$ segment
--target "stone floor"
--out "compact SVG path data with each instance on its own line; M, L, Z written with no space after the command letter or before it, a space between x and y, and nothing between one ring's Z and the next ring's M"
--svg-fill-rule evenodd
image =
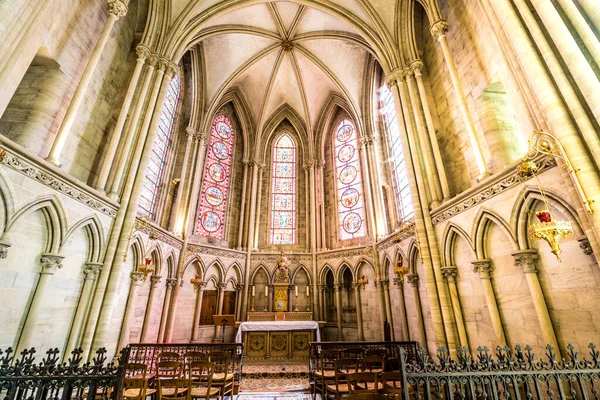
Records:
M285 364L272 365L244 365L240 389L240 393L256 392L295 392L298 394L309 392L308 368L307 364Z

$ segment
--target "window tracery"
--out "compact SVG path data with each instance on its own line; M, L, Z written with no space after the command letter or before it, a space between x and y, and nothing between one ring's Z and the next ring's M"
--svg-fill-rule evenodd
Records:
M273 149L272 177L271 219L270 238L272 244L296 244L296 228L297 224L296 207L296 145L292 137L288 133L284 133L274 142Z

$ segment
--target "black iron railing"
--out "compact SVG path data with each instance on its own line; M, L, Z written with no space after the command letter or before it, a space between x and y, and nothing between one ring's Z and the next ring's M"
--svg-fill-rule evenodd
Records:
M67 362L60 363L59 349L48 350L41 362L36 363L35 348L23 350L19 355L15 355L11 347L4 351L0 350L0 397L4 400L67 400L74 399L119 400L124 373L124 368L115 366L112 362L107 364L106 348L99 349L91 362L82 363L82 349L74 350Z
M445 348L439 348L437 355L437 362L433 362L424 348L420 348L416 360L409 361L403 351L400 360L400 369L403 380L403 399L495 399L584 399L600 400L600 354L594 345L590 343L588 357L580 358L573 345L568 345L567 359L558 359L557 354L551 346L547 346L545 355L538 360L529 346L524 347L516 346L514 351L507 347L497 347L493 356L487 347L479 347L474 359L465 347L458 350L457 360L452 359Z

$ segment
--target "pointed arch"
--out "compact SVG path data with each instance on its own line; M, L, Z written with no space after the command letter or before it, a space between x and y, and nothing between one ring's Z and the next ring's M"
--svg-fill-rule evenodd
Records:
M343 274L345 269L347 268L350 272L354 281L356 281L356 277L354 269L350 263L344 259L338 265L336 269L336 274L334 275L335 281L336 283L340 283L343 282Z
M172 279L176 277L176 270L177 264L175 256L172 254L167 257L166 263L167 269L167 274L166 278L168 279Z
M330 265L326 263L321 268L320 274L319 277L320 282L318 282L322 285L326 285L326 277L328 272L330 272L334 278L335 281L335 275L333 271L333 269Z
M225 277L225 269L222 262L218 259L216 259L210 263L206 269L206 273L207 275L210 271L212 267L213 268L217 271L218 275L217 278L219 282L223 281Z
M163 255L163 250L159 242L154 242L145 252L145 256L151 255L154 251L155 252L157 256L159 261L160 261L164 260Z
M385 254L382 261L381 266L382 264L382 270L383 274L382 279L388 279L390 275L390 267L391 267L393 272L393 264L388 254Z
M310 273L304 264L299 264L294 271L291 277L290 278L292 285L296 280L296 278L299 272L299 271L303 270L307 276L309 284L310 285L312 285L312 277Z
M136 235L132 238L130 246L131 252L133 256L133 266L132 271L136 271L138 267L141 263L145 253L144 248L144 243L139 235Z
M396 247L394 257L394 265L398 263L400 261L407 262L408 259L406 255L400 247Z
M267 153L263 151L268 145L272 137L277 133L277 129L286 119L294 129L300 140L297 143L300 149L302 159L313 159L310 145L311 141L309 140L305 122L299 114L289 104L285 103L277 108L266 120L264 125L263 134L260 138L260 142L255 150L255 158L262 158L262 162L266 162Z
M242 269L239 263L236 261L228 268L227 273L228 273L228 275L231 270L235 276L236 281L241 284L243 279Z
M6 230L10 216L14 214L15 210L15 203L16 195L13 184L7 176L4 169L0 169L0 212L2 216L0 219L0 223L3 223L0 227L1 232L7 231Z
M363 257L356 263L354 275L356 277L363 275L361 273L361 268L366 267L370 267L374 277L377 277L378 274L376 272L375 266L371 261L366 258Z
M347 113L354 122L358 120L352 109L346 100L338 93L330 93L323 106L316 121L315 138L316 148L314 152L317 160L325 160L325 148L329 132L333 132L334 126L334 119L340 109ZM355 122L355 127L360 138L361 135Z
M410 242L408 246L408 266L411 274L418 274L417 269L417 257L419 257L420 253L419 245L418 245L417 241L413 238Z
M485 259L489 257L486 255L485 242L489 230L490 224L496 224L503 231L513 247L515 251L519 250L519 247L512 229L505 220L495 213L484 208L480 208L473 222L473 235L475 242L475 251L478 259Z
M256 283L254 283L256 276L259 272L259 271L263 271L265 274L267 278L267 284L271 284L273 281L273 277L272 275L265 266L264 264L259 264L254 270L251 275L249 285L253 285Z
M442 236L442 251L444 264L442 266L450 266L455 265L454 245L457 237L463 238L469 246L474 260L475 260L477 256L473 242L465 230L452 222L450 222L446 227Z
M96 214L92 214L81 218L77 221L68 229L62 242L60 245L59 253L62 253L64 247L74 233L83 228L88 240L87 262L99 262L104 249L104 231L100 220Z

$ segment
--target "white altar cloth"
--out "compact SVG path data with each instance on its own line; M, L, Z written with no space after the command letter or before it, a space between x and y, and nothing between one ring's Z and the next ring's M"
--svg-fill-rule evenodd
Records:
M320 343L320 335L318 322L312 321L250 321L241 323L236 334L236 342L241 343L242 341L242 332L253 331L279 331L302 330L316 330L316 341Z

